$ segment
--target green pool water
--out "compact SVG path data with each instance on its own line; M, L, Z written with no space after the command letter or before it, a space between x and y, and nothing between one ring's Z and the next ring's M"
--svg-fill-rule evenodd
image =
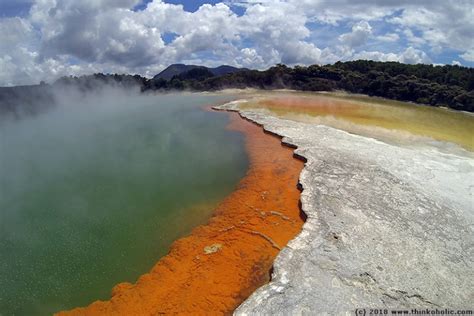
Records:
M86 305L96 300L109 298L112 287L121 281L134 282L142 274L147 272L159 258L166 254L171 243L208 219L217 203L234 189L247 170L248 163L241 134L225 129L229 115L221 112L208 112L201 109L203 105L220 101L224 97L195 95L131 96L124 94L72 101L56 110L40 116L3 124L0 129L0 315L46 315L57 311Z

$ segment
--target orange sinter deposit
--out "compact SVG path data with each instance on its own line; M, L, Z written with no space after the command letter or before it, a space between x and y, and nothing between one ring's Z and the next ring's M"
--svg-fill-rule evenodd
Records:
M298 179L304 162L293 158L293 150L282 145L280 138L263 132L262 128L241 118L235 112L231 117L230 129L243 132L246 136L246 146L250 161L249 171L239 184L236 190L219 205L209 223L194 229L190 235L174 242L168 255L159 260L150 272L140 277L136 284L122 283L114 287L110 301L96 301L87 307L59 313L58 315L132 315L159 314L229 314L255 290L269 281L272 264L279 251L290 240L299 233L304 222L299 207L300 192L297 188Z

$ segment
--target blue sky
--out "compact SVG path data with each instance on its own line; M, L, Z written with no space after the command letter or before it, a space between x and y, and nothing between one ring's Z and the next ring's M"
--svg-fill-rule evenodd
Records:
M29 1L4 1L0 2L0 17L26 16L28 13L31 6L31 2Z
M164 1L171 4L182 5L184 9L185 10L189 12L194 12L198 10L201 5L206 4L211 4L213 5L223 1L211 1L191 0L167 0L169 1ZM136 6L136 9L144 9L148 3L152 2L152 0L145 0L140 3L140 4Z
M36 83L41 80L52 81L63 75L80 75L94 72L131 73L152 76L172 63L191 63L212 66L223 64L260 69L264 69L281 62L291 65L327 64L342 60L366 59L410 63L452 64L474 67L474 2L470 0L396 0L375 1L371 0L244 0L207 1L172 0L0 0L0 85L10 85Z

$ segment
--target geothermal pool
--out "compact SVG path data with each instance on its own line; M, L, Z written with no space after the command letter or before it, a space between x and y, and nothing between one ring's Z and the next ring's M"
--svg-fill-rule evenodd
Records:
M474 116L470 113L466 113L440 108L359 95L336 93L285 93L263 94L247 103L242 104L242 109L264 108L281 117L313 124L326 125L352 133L381 140L399 145L428 145L438 147L448 147L451 152L454 148L449 144L455 144L463 149L471 152L474 151Z
M282 140L295 147L295 154L307 160L298 180L303 189L300 197L301 208L308 216L301 233L289 243L274 261L272 281L258 289L235 311L234 315L291 315L314 311L329 315L343 315L361 306L383 306L387 308L449 306L463 306L472 296L473 281L465 275L472 275L474 265L469 250L473 243L473 198L474 160L471 150L474 118L471 114L407 105L361 104L352 100L335 100L320 96L295 94L268 97L268 93L245 102L241 100L217 107L222 110L238 110L242 116L263 126L268 132L285 137Z
M224 129L228 122L228 114L201 110L203 105L224 101L224 97L197 95L132 96L123 94L112 97L100 96L68 102L46 115L0 124L0 314L45 315L58 311L86 305L98 299L108 299L113 286L122 281L135 282L138 276L148 271L168 250L171 243L208 219L217 203L234 189L247 170L248 163L241 133Z

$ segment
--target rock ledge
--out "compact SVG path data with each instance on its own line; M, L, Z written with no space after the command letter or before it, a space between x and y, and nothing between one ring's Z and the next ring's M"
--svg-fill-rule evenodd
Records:
M300 176L302 209L308 217L302 232L283 249L275 261L272 281L259 289L234 312L238 315L353 314L356 308L466 308L474 299L474 268L473 199L474 159L429 149L399 147L325 126L307 124L276 118L264 110L239 110L239 101L215 107L221 110L239 111L241 116L263 126L265 130L283 137L283 142L296 147L295 154L306 159L305 167Z

